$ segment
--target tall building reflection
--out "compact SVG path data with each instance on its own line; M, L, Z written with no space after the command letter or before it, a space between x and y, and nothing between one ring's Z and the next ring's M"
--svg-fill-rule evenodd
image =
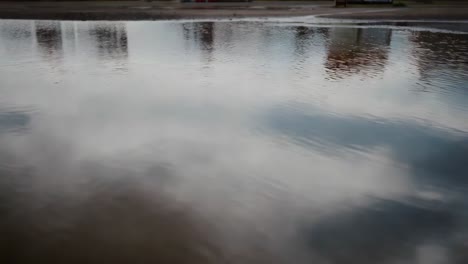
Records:
M184 39L187 41L193 41L201 52L202 58L208 65L212 60L212 53L214 49L214 31L215 29L214 22L197 22L195 23L186 23L182 24Z
M307 51L309 47L310 42L313 37L315 32L314 28L301 26L297 26L299 27L295 27L294 31L295 37L295 50L294 54L302 59L304 55Z
M107 60L108 59L126 59L128 56L128 39L125 24L121 23L118 24L114 23L115 24L103 25L98 25L90 30L89 34L95 38L96 44L98 54L99 58Z
M318 43L322 44L326 42L327 37L326 37L328 30L327 28L320 29L320 28L304 26L296 26L292 28L292 36L293 40L292 43L293 49L291 69L294 73L296 77L300 79L309 78L312 70L316 67L321 68L321 66L315 58L319 55L321 49L317 48Z
M59 21L35 21L35 33L38 47L40 52L49 60L57 59L61 57L63 52L63 45L61 25Z
M40 53L47 61L52 62L60 60L66 57L78 57L85 53L96 51L95 57L100 60L120 62L127 59L128 55L128 42L126 29L124 23L98 24L92 22L88 23L63 22L55 21L34 21L34 28L37 46Z
M436 77L442 73L445 72L449 73L450 71L463 70L466 72L468 69L468 35L464 34L458 34L440 33L425 31L419 31L411 33L410 40L413 44L412 54L418 66L418 71L421 77L421 79L426 80L432 77ZM441 61L445 62L443 64L433 63Z
M391 41L392 29L356 28L334 28L330 31L329 38L329 43L325 66L327 72L332 79L337 79L358 73L363 75L370 76L383 72L388 58L388 52Z
M466 101L468 98L468 91L466 83L468 68L468 35L464 34L453 34L437 32L421 31L417 32L413 32L408 39L412 42L412 49L410 54L417 67L419 81L414 91L434 94L438 94L439 100L448 101L451 106L457 106L461 109L466 108Z
M201 49L203 50L210 51L210 53L213 49L214 35L214 23L212 22L205 22L203 23L197 23L195 27L195 35L199 41Z

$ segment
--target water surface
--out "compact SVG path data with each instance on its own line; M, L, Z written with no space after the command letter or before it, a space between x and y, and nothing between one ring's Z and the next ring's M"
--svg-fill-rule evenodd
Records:
M337 264L414 263L468 263L468 34L450 28L372 25L319 24L265 21L81 22L2 20L0 24L0 263L316 263Z

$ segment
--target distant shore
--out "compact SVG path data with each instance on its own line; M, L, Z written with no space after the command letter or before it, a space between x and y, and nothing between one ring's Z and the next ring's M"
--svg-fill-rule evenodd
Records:
M142 1L128 2L117 1L91 2L6 2L0 1L0 19L39 19L62 20L156 20L179 19L202 19L258 17L282 17L315 15L320 17L350 19L395 20L468 20L468 3L436 4L410 4L406 7L398 8L390 5L354 6L343 8L335 8L332 1L309 1L305 2L287 1L282 2L268 1L228 3L190 3L168 2L146 2Z

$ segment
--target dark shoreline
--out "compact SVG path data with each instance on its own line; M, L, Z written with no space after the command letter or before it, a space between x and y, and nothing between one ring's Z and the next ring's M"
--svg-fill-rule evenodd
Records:
M239 3L189 3L185 4L172 2L0 2L0 19L35 19L58 20L162 20L185 19L227 19L257 17L287 17L312 15L329 18L348 19L391 20L468 20L468 4L444 5L417 5L404 8L396 8L389 5L366 7L366 6L343 8L336 8L329 2L261 2Z

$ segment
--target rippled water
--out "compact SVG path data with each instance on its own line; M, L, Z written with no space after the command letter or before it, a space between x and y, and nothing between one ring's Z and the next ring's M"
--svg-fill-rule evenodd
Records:
M0 263L349 263L364 264L387 263L468 263L468 35L462 32L412 27L324 25L267 21L169 22L71 22L2 20L0 24Z

